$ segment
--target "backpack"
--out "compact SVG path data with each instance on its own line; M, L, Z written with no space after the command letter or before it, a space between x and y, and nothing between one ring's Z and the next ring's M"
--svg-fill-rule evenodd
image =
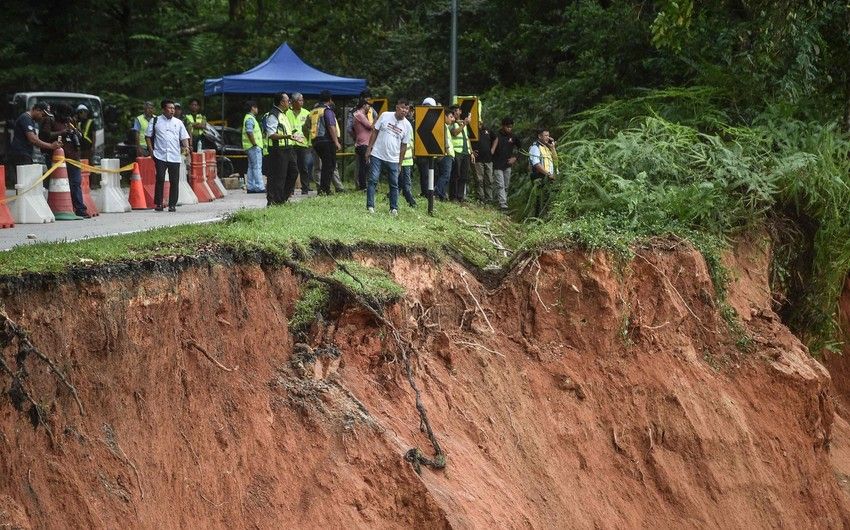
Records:
M267 129L267 123L268 119L271 114L271 111L268 111L263 114L259 120L259 124L261 129L262 136L265 140L268 136Z
M326 137L327 133L324 115L326 107L323 106L312 109L308 118L305 122L303 131L306 137L316 141L317 139Z

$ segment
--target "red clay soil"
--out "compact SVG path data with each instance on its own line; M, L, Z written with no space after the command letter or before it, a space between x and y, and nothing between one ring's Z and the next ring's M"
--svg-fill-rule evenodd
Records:
M413 446L430 456L400 355L389 333L361 308L350 302L331 321L314 324L309 342L316 350L296 349L287 325L303 283L288 270L249 265L200 265L178 272L63 283L49 288L13 288L5 300L7 315L30 332L33 343L68 374L86 411L82 416L71 394L33 353L25 357L25 388L44 408L48 431L5 399L0 402L0 524L27 528L536 527L839 527L850 526L850 514L837 465L850 469L850 429L840 419L836 428L829 375L770 310L764 252L748 244L728 260L737 271L729 301L742 317L737 331L721 317L703 258L690 248L643 250L630 264L618 265L602 253L552 251L525 260L491 292L455 262L436 265L422 257L356 256L364 264L385 268L407 290L404 299L388 308L386 313L417 350L412 363L424 405L449 464L443 471L423 467L419 476L403 456ZM9 367L19 368L14 343L2 355ZM3 391L10 389L10 376L0 373Z

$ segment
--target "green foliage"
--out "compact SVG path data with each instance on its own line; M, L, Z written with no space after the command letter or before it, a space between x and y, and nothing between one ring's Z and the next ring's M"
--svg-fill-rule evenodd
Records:
M317 315L323 315L327 308L329 301L329 291L326 285L316 280L310 280L303 285L301 295L295 305L294 311L293 315L289 321L289 327L293 335L307 331L312 322L316 320Z
M404 289L393 280L384 270L372 267L365 266L355 261L347 260L340 262L340 266L333 272L332 277L344 284L351 290L372 303L381 305L398 300L404 295Z
M698 87L649 93L633 99L607 103L576 116L559 148L559 173L556 196L531 244L564 238L591 247L609 248L622 252L635 240L672 234L692 241L708 258L721 299L725 283L718 256L725 238L749 227L763 225L779 211L796 219L805 218L814 222L810 232L810 269L805 271L788 263L801 252L782 248L777 254L784 257L783 270L793 269L800 280L793 285L785 320L817 351L835 336L835 306L846 273L850 268L850 219L845 213L850 200L850 141L833 125L803 120L787 114L781 106L770 106L748 123L739 115L734 123L725 108L733 108L718 92Z

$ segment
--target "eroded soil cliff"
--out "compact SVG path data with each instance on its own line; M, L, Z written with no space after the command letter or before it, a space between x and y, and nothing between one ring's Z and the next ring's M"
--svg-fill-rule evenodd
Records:
M338 301L330 316L313 324L306 346L297 346L287 327L304 280L285 267L247 263L203 263L124 278L113 275L6 286L3 298L9 318L30 332L30 339L73 383L85 412L45 362L9 343L2 356L18 377L0 373L4 391L24 385L0 400L0 523L36 528L203 527L522 527L841 527L850 525L850 512L833 467L847 462L846 424L836 424L830 377L772 312L766 278L767 258L757 245L743 245L726 260L735 274L729 301L740 318L724 320L703 259L696 251L676 246L641 251L629 264L617 264L604 254L557 250L526 258L490 290L456 262L436 264L421 256L354 253L360 263L386 269L407 293L384 311L414 348L411 367L437 438L448 458L445 470L415 469L403 456L413 446L431 456L399 349L386 326L353 301ZM20 390L39 402L44 417L32 416ZM335 266L330 260L311 266L324 272Z

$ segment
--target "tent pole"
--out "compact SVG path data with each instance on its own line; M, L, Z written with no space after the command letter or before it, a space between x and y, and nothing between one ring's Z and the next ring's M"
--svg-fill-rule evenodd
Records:
M221 111L222 127L226 126L225 111L225 95L223 91L222 93L221 107Z

